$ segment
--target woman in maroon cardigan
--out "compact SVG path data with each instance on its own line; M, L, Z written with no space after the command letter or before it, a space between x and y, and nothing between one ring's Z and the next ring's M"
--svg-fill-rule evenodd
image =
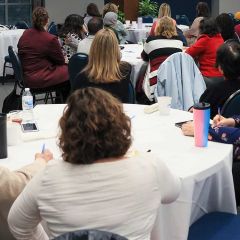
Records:
M56 36L50 34L46 31L48 23L49 18L48 13L45 8L39 7L33 11L32 17L33 23L33 28L26 30L23 34L18 43L18 52L23 68L24 78L26 86L32 88L43 88L56 86L60 85L69 84L68 69L67 65L65 65L65 60L63 55L61 49L60 45Z

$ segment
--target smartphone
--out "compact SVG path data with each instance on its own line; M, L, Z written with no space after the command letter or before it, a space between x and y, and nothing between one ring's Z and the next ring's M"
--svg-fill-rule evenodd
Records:
M21 126L23 132L34 132L39 131L39 130L36 123L34 122L29 122L27 123L22 123Z
M180 122L175 123L175 126L181 128L183 124L184 124L188 122L192 122L194 120L190 120L186 121Z

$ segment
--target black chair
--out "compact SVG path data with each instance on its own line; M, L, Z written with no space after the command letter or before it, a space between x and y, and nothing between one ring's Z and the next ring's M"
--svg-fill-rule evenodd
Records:
M128 103L135 104L136 96L135 95L135 91L133 85L131 81L129 81L129 87L128 85L129 91L129 99Z
M28 24L24 21L20 21L16 23L15 26L17 29L29 29L29 28Z
M191 226L189 230L188 240L239 240L240 238L240 216L228 213L218 212L213 212L215 213L210 213L205 215L198 220L194 223Z
M8 49L9 56L11 61L14 72L15 79L17 86L21 89L20 94L21 96L25 88L29 87L25 84L24 80L22 65L20 60L17 54L14 50L12 46L9 46ZM59 89L54 86L50 87L42 88L30 88L30 90L33 96L35 101L45 100L44 101L45 105L47 103L50 98L52 104L53 102L54 104L54 99L52 93L55 92L59 91L59 94L60 102L63 103L63 97L61 93L61 89ZM45 94L45 97L36 99L36 95L40 95L38 94Z
M239 115L240 113L240 90L238 90L230 96L223 106L221 111L221 115L227 118L230 117L232 117L234 115Z
M5 56L4 61L3 71L2 78L2 85L4 85L6 78L6 68L11 68L12 70L12 66L9 55L7 56Z
M68 66L68 70L69 74L71 87L72 87L77 76L80 72L84 69L88 62L88 55L83 53L77 53L73 55L69 60Z
M104 231L94 230L81 230L77 231L64 234L53 239L56 240L128 240L128 239L119 235Z

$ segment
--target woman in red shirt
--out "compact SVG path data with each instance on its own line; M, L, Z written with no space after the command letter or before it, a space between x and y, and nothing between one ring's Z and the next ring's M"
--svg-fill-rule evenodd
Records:
M216 54L217 50L224 42L223 38L219 32L214 18L203 18L205 19L201 20L199 28L200 34L196 42L190 47L185 51L190 55L198 62L199 66L201 72L204 77L207 87L211 84L212 81L215 81L219 79L223 79L222 73L221 73L215 65L216 61Z

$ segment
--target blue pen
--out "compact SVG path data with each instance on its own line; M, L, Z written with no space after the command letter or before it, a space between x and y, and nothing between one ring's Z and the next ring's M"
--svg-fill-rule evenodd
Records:
M45 142L42 146L42 149L41 153L43 154L45 151Z
M221 116L221 109L222 108L218 107L218 115Z

